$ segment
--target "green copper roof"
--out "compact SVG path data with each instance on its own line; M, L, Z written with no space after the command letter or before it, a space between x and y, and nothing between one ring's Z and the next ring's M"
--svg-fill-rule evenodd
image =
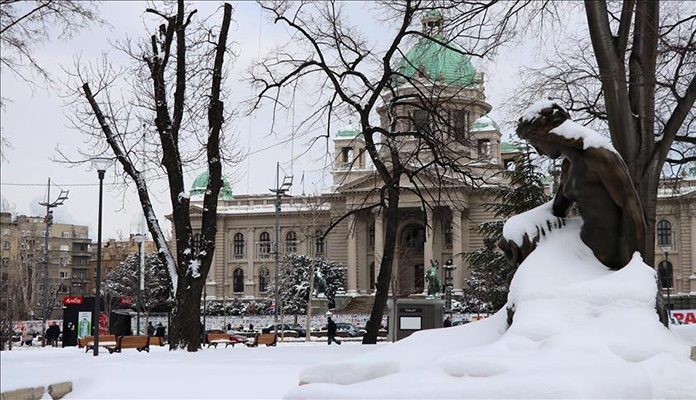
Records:
M424 75L430 80L446 84L465 87L481 81L481 74L476 73L468 56L456 51L460 49L455 43L449 43L450 48L443 46L431 38L421 38L412 49L408 51L404 59L400 60L397 66L397 71L411 79L417 71ZM436 34L435 39L444 42L444 37ZM397 86L402 83L398 81Z
M349 121L348 125L337 132L337 137L353 138L361 135L361 134L358 130L353 127L352 122L353 121Z
M491 118L486 115L484 115L473 122L472 127L475 131L490 130L500 130L498 126Z
M501 142L501 152L506 153L517 152L522 150L519 147L514 144L506 142Z
M207 186L209 178L208 171L203 171L194 181L191 188L190 193L191 196L203 196L207 190ZM222 200L232 200L233 194L232 190L230 186L229 182L226 177L222 176L223 184L220 190L219 199Z

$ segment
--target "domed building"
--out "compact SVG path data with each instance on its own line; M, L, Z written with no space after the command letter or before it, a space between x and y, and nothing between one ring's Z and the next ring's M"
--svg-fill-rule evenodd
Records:
M486 102L483 75L474 68L469 57L455 50L454 44L443 48L440 29L442 16L434 11L423 19L423 30L436 39L423 38L410 49L396 67L400 75L383 98L385 105L377 109L382 127L387 128L395 112L397 122L391 126L397 130L431 129L437 120L447 119L450 125L444 148L452 158L459 161L468 175L451 172L429 175L427 169L422 172L424 198L438 199L437 204L425 207L410 182L402 180L399 207L401 215L397 235L392 287L397 296L425 296L425 273L432 259L442 264L451 259L456 268L453 273L453 290L456 295L464 291L470 268L461 257L462 253L483 248L483 238L470 229L494 217L483 205L491 201L486 192L471 183L472 177L491 183L503 184L496 175L521 153L515 146L502 142L500 128L488 115L493 106ZM226 180L220 197L215 258L206 286L207 299L272 297L269 285L275 275L274 245L277 231L279 256L294 253L326 258L347 266L346 293L353 298L371 298L383 253L385 224L382 213L364 210L366 204L377 204L381 180L367 159L365 142L362 133L350 124L335 133L334 144L333 185L329 193L307 196L285 196L278 198L273 194L233 194ZM671 257L679 257L685 272L675 279L681 291L696 290L695 274L689 275L693 241L689 247L683 242L671 250ZM671 232L680 225L680 232L696 232L693 192L689 192L691 201L685 210L677 197L670 197L671 208L679 210L680 217L669 219ZM393 147L409 155L413 167L427 165L433 154L417 151L419 143L413 136L404 135L393 139ZM446 101L442 108L444 115L431 115L427 109L411 102L397 102L401 99L416 94L428 93ZM208 177L205 172L195 180L191 192L194 229L201 224L194 211L201 208ZM352 211L350 215L343 219L324 236L331 224ZM277 200L281 211L276 215Z

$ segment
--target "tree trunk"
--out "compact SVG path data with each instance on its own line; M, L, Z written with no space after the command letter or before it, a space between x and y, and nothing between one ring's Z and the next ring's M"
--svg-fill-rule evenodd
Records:
M202 325L200 313L200 304L204 281L199 279L189 279L185 277L180 277L176 297L176 305L172 317L170 331L170 350L183 349L192 352L196 351L200 348L202 335L201 331Z
M388 205L386 210L385 233L383 256L380 267L380 271L377 279L375 299L371 314L366 327L366 332L363 337L362 344L376 344L379 331L385 307L387 303L394 261L394 257L397 239L397 230L399 222L399 185L387 185L388 189ZM398 175L392 178L394 182L399 182L400 176ZM393 325L396 321L389 321ZM390 181L385 179L385 183Z

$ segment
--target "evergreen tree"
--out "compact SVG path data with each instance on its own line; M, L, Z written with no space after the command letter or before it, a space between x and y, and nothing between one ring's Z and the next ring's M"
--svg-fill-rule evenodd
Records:
M150 311L156 306L168 303L172 294L172 285L170 276L167 270L155 252L145 255L144 272L144 289L141 293L141 302L142 308L146 311ZM103 286L104 293L113 298L120 297L130 297L137 300L138 292L138 272L140 268L140 259L138 253L132 253L127 256L125 261L121 262L117 267L108 272L105 280Z
M345 267L323 258L312 258L308 256L293 253L285 257L281 265L281 273L279 285L280 289L279 294L280 300L285 314L306 314L309 295L309 285L310 268L313 264L315 271L319 270L325 279L327 284L324 294L329 301L330 308L334 306L334 300L337 289L345 287Z
M488 189L494 201L483 205L487 210L493 212L495 220L485 222L473 227L473 231L484 236L484 248L479 250L465 253L463 258L470 264L470 275L461 301L463 309L468 312L495 312L505 305L510 281L515 271L515 267L508 264L503 254L495 248L502 237L502 231L505 219L536 207L549 201L550 197L546 194L542 170L532 160L529 147L524 145L524 151L517 160L513 169L502 172L503 178L509 185L496 186Z

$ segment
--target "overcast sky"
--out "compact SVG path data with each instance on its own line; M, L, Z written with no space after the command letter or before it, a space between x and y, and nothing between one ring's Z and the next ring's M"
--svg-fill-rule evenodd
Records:
M51 178L51 201L55 200L60 189L69 190L69 199L54 211L56 221L90 226L90 237L96 238L98 198L98 174L84 166L71 168L51 161L57 156L56 147L69 151L84 145L85 137L69 127L63 100L55 90L30 87L3 68L1 75L2 98L10 99L1 113L2 134L12 145L0 167L1 197L17 214L44 215L46 210L38 203L46 200L46 183ZM269 135L268 114L263 112L249 117L241 117L231 125L229 135L235 135L249 157L234 170L226 169L222 172L228 177L235 193L266 193L275 183L275 166L278 161L286 172L295 176L294 195L326 190L332 184L330 174L323 168L326 162L320 148L298 161L291 162L292 155L297 155L306 143L301 140L290 143L281 143ZM142 21L146 3L133 1L122 2L110 1L102 3L99 13L113 26L109 27L94 26L66 42L54 41L43 45L36 55L40 64L51 72L56 81L66 78L61 67L71 68L75 54L81 54L82 60L96 60L105 52L119 60L108 42L125 36L138 37L150 34L153 24L148 29ZM236 44L235 50L239 57L235 60L227 83L231 86L232 101L226 100L226 106L251 96L251 89L237 81L252 60L274 45L286 41L286 32L272 24L253 2L234 2L233 25L230 36ZM141 211L133 190L124 193L112 187L114 169L106 172L104 198L103 239L138 233ZM486 99L495 109L490 115L499 122L506 118L496 108L510 92L524 49L504 51L495 63L473 60L474 66L486 73ZM170 210L167 191L163 188L154 193L157 212L161 222ZM209 1L195 4L200 16L209 16L220 6L221 2ZM367 4L351 4L352 17L364 22ZM200 170L187 177L186 186L190 186ZM372 29L375 35L380 34L379 24ZM304 185L299 184L303 171L305 175ZM169 231L169 224L165 222L161 226ZM292 118L288 115L287 120L290 128Z

